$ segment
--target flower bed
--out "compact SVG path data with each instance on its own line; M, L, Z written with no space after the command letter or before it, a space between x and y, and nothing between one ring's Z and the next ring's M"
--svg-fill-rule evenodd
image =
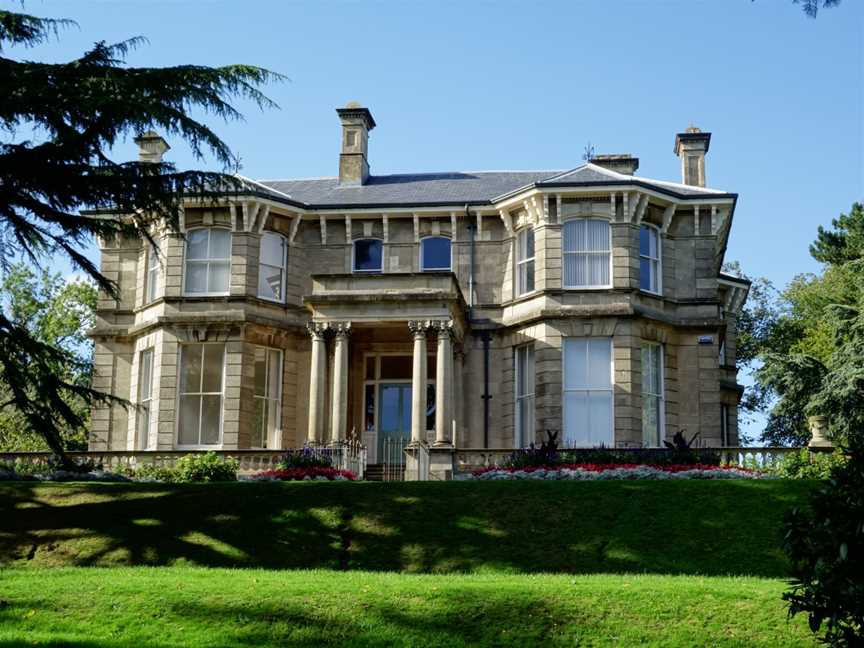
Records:
M500 480L633 480L644 479L653 480L676 479L756 479L767 478L763 473L748 469L701 464L679 464L667 465L645 464L562 464L558 465L518 468L509 468L494 466L477 470L469 474L460 476L459 479Z
M245 479L251 481L355 481L358 477L351 471L321 466L308 466L306 467L282 468L257 473Z

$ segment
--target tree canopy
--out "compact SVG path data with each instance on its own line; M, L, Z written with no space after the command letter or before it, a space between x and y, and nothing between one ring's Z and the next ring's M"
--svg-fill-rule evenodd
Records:
M247 100L262 109L277 107L261 90L262 85L284 78L279 74L247 64L216 67L188 65L160 68L126 66L125 59L130 50L146 43L141 37L114 44L98 42L78 59L63 63L46 63L10 58L7 51L16 47L36 48L72 22L0 10L0 167L0 268L8 270L15 261L25 260L40 269L49 258L65 257L102 290L116 295L116 287L82 251L93 237L127 236L151 240L151 228L158 220L176 231L181 198L188 193L204 196L239 186L238 180L228 172L237 162L231 150L209 127L191 116L196 111L228 121L243 118L231 101ZM43 342L23 324L0 313L0 382L11 390L5 406L14 408L54 451L62 454L61 430L82 427L85 421L70 401L112 398L68 379L70 373L57 368L74 366L75 357L66 350ZM209 153L223 171L179 170L170 162L115 161L111 149L125 138L153 129L188 144L199 161ZM105 210L99 218L80 213L84 208Z

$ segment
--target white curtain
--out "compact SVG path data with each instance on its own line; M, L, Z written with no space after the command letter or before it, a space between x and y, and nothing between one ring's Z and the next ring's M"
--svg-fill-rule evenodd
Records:
M562 247L564 262L564 271L563 284L565 288L588 287L602 287L611 285L610 263L611 259L611 235L609 222L602 219L578 219L564 222Z

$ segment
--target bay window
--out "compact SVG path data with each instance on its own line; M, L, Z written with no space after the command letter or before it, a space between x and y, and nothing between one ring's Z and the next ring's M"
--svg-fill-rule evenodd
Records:
M260 448L277 448L281 445L279 435L281 428L282 357L282 350L263 347L255 347L255 372L254 396L255 404L255 427L253 433L253 446Z
M178 446L207 446L218 445L221 441L222 417L224 394L224 368L225 344L185 344L180 347L179 419L178 426Z
M664 384L663 348L661 344L644 342L641 348L642 382L642 428L643 446L648 447L661 447L665 438L664 411Z
M612 338L586 337L564 338L563 353L563 366L564 432L562 441L565 447L596 447L602 445L609 447L614 444L613 367Z
M611 288L611 234L610 223L604 219L573 219L565 222L562 227L563 288Z
M640 286L641 290L657 294L661 294L661 251L659 230L655 226L643 224L640 229L639 253L640 257Z
M188 295L227 295L229 290L231 249L231 232L225 229L213 228L201 228L188 231L186 235L185 278L185 287L184 292Z
M534 232L533 228L528 227L517 232L516 239L517 295L522 295L533 291L535 287L535 249Z
M515 382L515 435L514 442L516 448L525 448L535 441L535 369L533 344L529 344L514 348Z
M258 297L272 301L285 302L285 284L288 246L284 237L274 232L265 232L262 236L260 244L258 288Z

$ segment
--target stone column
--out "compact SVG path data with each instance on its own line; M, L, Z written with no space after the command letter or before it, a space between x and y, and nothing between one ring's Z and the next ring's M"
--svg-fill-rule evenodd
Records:
M351 326L350 322L330 323L330 327L335 333L333 370L331 396L331 423L330 442L338 442L344 440L347 417L348 387L348 340Z
M312 338L308 429L307 441L311 443L319 442L323 440L326 392L326 371L327 359L325 334L327 327L327 323L311 323L306 326Z
M452 374L453 355L452 348L452 321L442 321L436 323L438 337L436 371L436 412L435 427L436 437L434 445L448 447L452 445Z
M465 355L464 350L460 344L455 351L452 383L454 396L453 401L453 410L454 428L452 442L454 446L461 444L465 447L465 440L462 438L464 429L464 404L465 400L464 383L464 361Z
M411 444L416 445L425 439L426 433L427 349L426 333L430 323L426 321L409 321L408 325L414 339L412 373L412 397Z

